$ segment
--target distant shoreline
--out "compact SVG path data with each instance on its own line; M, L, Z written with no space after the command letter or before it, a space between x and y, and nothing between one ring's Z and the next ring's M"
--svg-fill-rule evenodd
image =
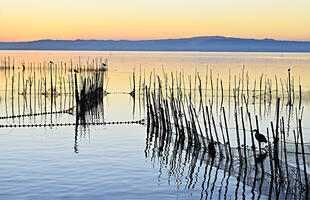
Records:
M26 42L0 42L0 50L19 50L58 51L148 51L187 52L284 52L306 53L310 52L310 41L287 41L268 39L251 39L235 38L216 36L205 36L203 37L184 38L176 39L144 40L42 40Z
M173 52L177 53L188 52L207 53L310 53L310 51L194 51L188 50L184 51L180 50L176 51L172 50L71 50L51 49L9 49L0 49L0 53L2 51L58 51L71 52L69 51L76 52L83 52L81 51L87 52L85 51L94 52Z

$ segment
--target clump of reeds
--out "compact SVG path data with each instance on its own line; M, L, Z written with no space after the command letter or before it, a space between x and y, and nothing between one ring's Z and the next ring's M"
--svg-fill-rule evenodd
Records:
M51 120L50 124L56 124L57 115L62 114L72 114L76 111L72 108L76 107L80 109L75 113L81 113L80 111L91 113L96 115L92 118L102 118L103 109L98 110L95 105L102 104L102 97L107 94L107 84L104 78L104 73L107 69L107 59L103 62L102 58L94 58L91 63L88 59L86 64L81 63L80 59L76 64L71 60L69 64L63 61L44 61L40 63L32 62L25 63L24 61L19 65L15 65L14 59L8 58L0 59L0 73L5 76L5 102L6 116L0 116L0 119L18 119L18 125L28 125L26 124L20 124L27 118L35 120L37 116L45 116L40 118L46 122L46 115L50 116ZM56 116L53 121L54 116Z

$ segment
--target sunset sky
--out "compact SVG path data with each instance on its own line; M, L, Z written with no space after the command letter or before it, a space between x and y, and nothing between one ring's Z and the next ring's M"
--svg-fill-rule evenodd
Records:
M257 39L270 38L285 40L310 40L310 0L190 0L112 0L108 1L104 0L1 0L0 9L0 41L27 41L45 39L128 39L132 40L171 38L218 35L230 37L259 38Z

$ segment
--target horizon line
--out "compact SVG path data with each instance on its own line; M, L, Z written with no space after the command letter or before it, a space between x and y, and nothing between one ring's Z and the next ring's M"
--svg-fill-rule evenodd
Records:
M225 36L217 35L208 35L210 36L204 35L206 36L197 36L185 37L167 38L147 39L79 39L81 38L73 39L54 39L48 38L44 39L40 39L25 41L0 41L2 43L24 43L28 42L47 41L150 41L169 40L187 39L202 38L217 38L236 39L240 39L259 40L272 40L277 41L296 42L310 42L310 40L288 40L269 38L260 38L240 37Z

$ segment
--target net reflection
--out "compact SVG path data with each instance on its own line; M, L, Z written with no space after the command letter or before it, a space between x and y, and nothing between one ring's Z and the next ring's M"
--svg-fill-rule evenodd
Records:
M158 174L157 178L159 183L166 179L169 186L174 186L179 190L184 190L190 193L198 190L200 194L200 199L258 199L262 198L277 199L281 199L285 198L292 199L305 199L307 189L304 180L304 176L302 172L293 165L288 166L289 173L287 178L285 163L280 160L278 162L279 167L274 173L270 167L270 162L273 163L267 154L264 160L257 162L257 167L252 159L254 154L251 154L251 149L247 149L248 160L242 161L238 159L239 153L237 148L232 148L232 154L234 158L232 160L226 157L215 157L208 154L207 150L203 148L199 149L195 148L188 140L184 140L176 135L168 133L153 126L150 126L146 136L145 149L145 157L151 161L152 166L158 170ZM228 147L222 144L221 148L228 155Z

